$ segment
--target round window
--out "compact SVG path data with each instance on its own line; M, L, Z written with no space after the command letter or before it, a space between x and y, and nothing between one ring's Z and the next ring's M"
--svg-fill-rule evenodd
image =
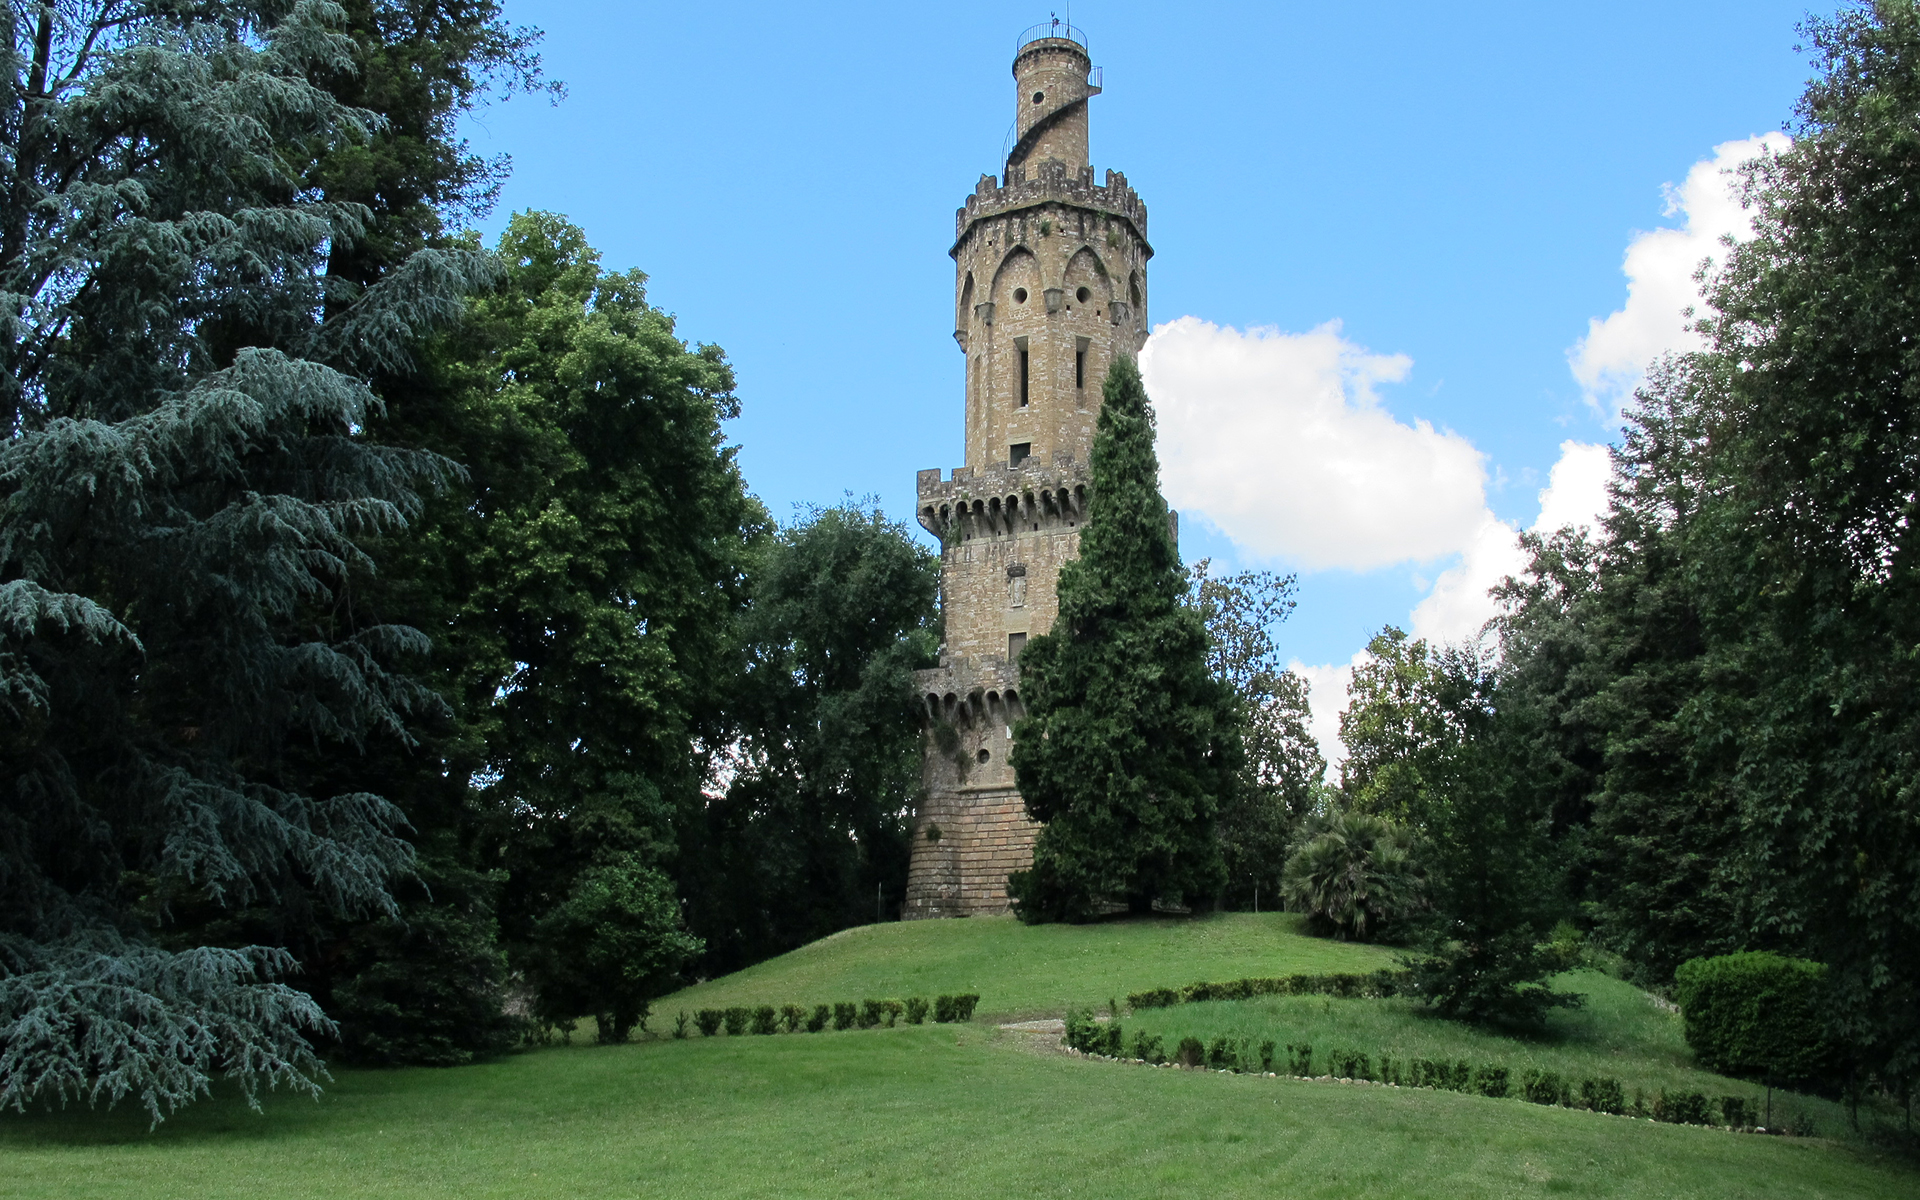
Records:
M1091 294L1089 289L1085 287L1079 287L1076 292L1076 298L1078 302L1085 303L1090 299Z
M1016 288L1013 293L1013 298L1015 302L1024 304L1028 298L1028 293L1026 289L1022 288Z
M1044 100L1044 92L1035 92L1032 98L1032 102L1037 105L1042 103Z
M983 748L977 752L977 761L983 764L989 761L990 757L990 752Z

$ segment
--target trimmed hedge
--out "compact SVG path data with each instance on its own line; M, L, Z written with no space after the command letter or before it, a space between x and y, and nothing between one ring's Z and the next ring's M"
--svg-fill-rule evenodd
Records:
M1250 978L1221 982L1197 982L1181 988L1160 988L1129 994L1128 1005L1133 1009L1162 1008L1184 1003L1229 1000L1241 1000L1273 995L1325 995L1340 998L1369 999L1385 998L1407 993L1411 986L1411 972L1383 970L1366 974L1340 973L1321 975L1295 975L1273 978Z
M977 994L942 995L930 1001L923 996L906 999L868 999L858 1004L847 1002L815 1005L811 1011L800 1005L738 1007L698 1010L691 1019L704 1037L717 1036L723 1027L730 1036L767 1035L778 1033L821 1032L830 1025L837 1030L853 1028L895 1027L903 1016L907 1024L922 1025L930 1014L938 1022L955 1023L970 1021L980 999ZM673 1036L687 1037L688 1014L681 1012Z
M1831 1079L1836 1073L1836 1050L1826 1032L1826 968L1823 964L1764 952L1749 952L1687 960L1676 969L1676 996L1682 1008L1686 1040L1702 1064L1721 1073L1779 1084L1800 1084Z
M1375 1058L1361 1051L1337 1048L1326 1052L1324 1077L1374 1081L1390 1085L1439 1089L1675 1123L1751 1128L1757 1113L1753 1100L1736 1096L1712 1098L1698 1092L1661 1090L1650 1099L1639 1093L1630 1105L1618 1080L1611 1078L1566 1079L1554 1071L1529 1070L1517 1081L1505 1065L1422 1059L1398 1060L1387 1054ZM1310 1043L1288 1043L1283 1049L1270 1040L1259 1043L1222 1036L1207 1044L1192 1036L1181 1038L1169 1061L1160 1036L1137 1030L1129 1042L1119 1021L1097 1021L1091 1012L1071 1009L1065 1019L1065 1042L1070 1048L1090 1055L1243 1073L1282 1073L1298 1077L1314 1077L1314 1052Z

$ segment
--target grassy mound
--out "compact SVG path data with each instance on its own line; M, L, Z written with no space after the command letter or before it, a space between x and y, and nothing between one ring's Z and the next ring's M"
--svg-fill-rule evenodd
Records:
M1842 1143L1736 1135L1447 1092L1339 1085L1112 1064L1049 1053L1050 1036L1010 1033L981 1024L653 1041L620 1047L554 1046L456 1070L342 1071L319 1103L272 1095L259 1116L226 1091L173 1117L151 1134L138 1111L0 1114L0 1189L9 1197L329 1197L764 1196L1353 1196L1913 1196L1920 1179L1909 1165ZM1030 929L1006 920L931 922L857 929L670 999L655 1012L729 1006L978 991L983 1014L1051 1014L1151 987L1205 979L1371 970L1392 963L1392 951L1303 938L1293 917L1243 916ZM1670 1015L1610 979L1580 977L1594 1004L1536 1043L1494 1038L1419 1016L1402 1003L1298 997L1188 1005L1127 1017L1173 1034L1292 1035L1366 1051L1540 1063L1570 1073L1604 1061L1614 1077L1691 1085L1696 1078Z
M762 1004L801 1004L970 992L981 996L979 1016L1059 1015L1070 1005L1096 1005L1146 988L1237 977L1372 971L1393 965L1395 952L1375 946L1335 942L1306 936L1298 914L1218 914L1199 918L1124 921L1091 925L1024 926L1010 917L888 923L851 929L729 976L683 990L653 1004L655 1029L681 1010Z
M1589 1197L1912 1196L1916 1178L1896 1165L1843 1147L1625 1120L1447 1093L1342 1086L1113 1065L1027 1051L990 1027L937 1027L555 1048L464 1069L344 1073L320 1103L274 1098L261 1118L228 1097L190 1108L149 1135L137 1113L0 1118L6 1195L22 1199L110 1197L406 1197L419 1200L565 1196L952 1196L1465 1197L1558 1194Z

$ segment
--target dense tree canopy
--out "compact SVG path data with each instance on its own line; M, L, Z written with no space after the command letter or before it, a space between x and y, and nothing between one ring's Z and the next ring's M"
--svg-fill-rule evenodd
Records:
M1295 578L1257 570L1214 576L1206 559L1191 567L1188 602L1198 610L1207 629L1209 670L1232 688L1244 712L1244 759L1233 795L1222 798L1217 824L1226 875L1222 902L1233 908L1258 908L1264 895L1269 906L1278 907L1281 877L1290 845L1304 820L1324 804L1325 761L1310 731L1307 680L1283 667L1273 630L1294 608Z

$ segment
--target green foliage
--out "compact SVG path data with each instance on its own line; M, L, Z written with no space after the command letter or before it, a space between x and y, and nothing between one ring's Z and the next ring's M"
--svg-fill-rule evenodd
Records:
M1223 904L1239 909L1255 908L1264 894L1269 908L1278 907L1282 868L1299 824L1321 804L1326 764L1310 731L1306 680L1283 667L1273 630L1294 608L1295 578L1255 570L1217 577L1209 574L1210 560L1203 560L1190 567L1187 603L1200 613L1208 634L1208 665L1215 678L1226 682L1238 697L1245 718L1243 762L1234 792L1220 803L1217 824L1226 876Z
M1593 1111L1612 1114L1618 1114L1624 1111L1626 1103L1624 1093L1618 1081L1610 1078L1600 1079L1589 1079L1582 1080L1580 1087L1581 1105Z
M798 1005L788 1004L782 1006L780 1010L780 1017L787 1033L798 1033L809 1018L806 1009Z
M880 1024L886 1013L885 1002L877 999L869 999L862 1002L857 1020L858 1028L872 1028Z
M701 943L684 931L671 881L634 853L580 873L567 898L536 925L535 946L528 954L542 981L538 1011L551 1021L583 1012L596 1015L602 1042L624 1042L635 1025L643 1025L652 999L668 990L683 965L699 951Z
M1900 1090L1920 1075L1920 959L1909 951L1920 931L1920 795L1914 788L1920 732L1920 589L1915 588L1920 464L1911 449L1920 420L1912 329L1920 314L1920 231L1904 198L1920 181L1920 9L1908 0L1871 0L1807 25L1818 71L1801 99L1792 147L1745 169L1754 233L1709 274L1703 350L1670 361L1643 386L1617 460L1604 540L1591 547L1537 545L1534 576L1513 593L1522 632L1505 669L1531 671L1528 759L1543 770L1536 794L1563 798L1584 792L1592 821L1583 828L1579 802L1563 806L1573 883L1591 899L1597 932L1647 980L1662 983L1682 961L1762 946L1829 965L1827 1015L1854 1078L1873 1073Z
M1549 838L1551 826L1529 760L1523 728L1495 719L1505 694L1486 647L1478 643L1434 651L1390 626L1368 644L1371 662L1357 672L1341 727L1359 753L1343 769L1342 800L1359 812L1392 814L1418 833L1432 913L1421 922L1418 956L1410 959L1415 991L1440 1015L1481 1023L1539 1024L1548 1009L1578 1004L1578 996L1554 991L1542 981L1556 969L1552 958L1536 943L1565 914L1560 860Z
M1159 485L1152 412L1136 364L1123 358L1107 373L1091 456L1091 488L1079 559L1061 567L1058 614L1052 631L1031 640L1021 659L1022 694L1028 714L1016 728L1012 762L1030 815L1041 824L1031 869L1009 879L1009 890L1023 921L1087 920L1112 901L1144 913L1156 902L1206 902L1218 893L1224 874L1213 826L1220 801L1232 795L1241 762L1241 715L1231 689L1208 671L1206 630L1198 613L1180 602L1186 588Z
M731 1006L723 1011L723 1019L728 1036L744 1036L753 1010L744 1006Z
M412 871L404 814L387 798L315 766L406 747L439 702L404 673L426 638L347 602L369 575L371 542L417 518L423 495L458 473L445 458L384 443L371 432L384 403L382 383L496 271L486 257L452 247L385 256L379 276L347 285L330 264L368 242L375 214L305 177L317 158L376 136L383 113L344 102L329 87L356 67L346 14L333 3L171 5L11 3L0 118L7 185L0 199L0 293L9 316L0 335L0 792L0 978L0 1102L19 1104L70 1095L137 1100L154 1119L203 1093L213 1073L314 1091L317 1067L304 1039L333 1029L306 999L274 982L293 958L247 942L319 919L397 915L390 885ZM394 997L365 991L370 1012Z
M1411 977L1407 972L1379 971L1368 974L1343 973L1243 979L1218 982L1200 981L1178 989L1162 988L1129 994L1128 1007L1135 1010L1168 1007L1177 1004L1224 1000L1241 1000L1264 996L1321 995L1343 998L1383 998L1404 993Z
M924 1023L930 1011L930 1005L924 997L910 997L905 1004L905 1020L912 1025L919 1025Z
M1173 1061L1183 1067L1193 1068L1202 1065L1206 1060L1206 1049L1199 1039L1189 1036L1181 1039L1177 1046Z
M858 1019L858 1013L857 1006L850 1002L836 1002L833 1006L833 1021L835 1030L845 1030L853 1027Z
M1292 910L1306 912L1317 927L1343 939L1369 940L1423 907L1425 880L1412 834L1403 824L1357 811L1340 811L1307 820L1297 845L1286 861L1281 891Z
M757 547L749 568L749 604L736 631L745 658L729 704L730 733L711 763L729 781L680 832L680 876L689 890L689 923L710 942L704 965L709 974L732 970L873 918L876 889L896 903L904 896L910 832L908 820L920 782L921 733L912 708L912 671L936 663L938 570L936 558L874 504L854 501L813 510Z
M721 1009L700 1009L696 1015L696 1022L703 1036L708 1037L715 1036L719 1031L725 1018L725 1013Z
M1510 1087L1510 1072L1505 1066L1483 1065L1474 1072L1473 1089L1476 1093L1495 1098L1501 1098L1508 1095Z
M689 1014L684 1010L680 1010L676 1016L673 1031L673 1037L677 1039L684 1039L688 1037Z
M960 994L956 995L940 995L935 998L933 1011L936 1022L945 1023L962 1023L970 1021L980 998L977 994Z
M1569 1088L1558 1073L1548 1070L1534 1070L1526 1073L1522 1083L1521 1094L1529 1102L1548 1105L1559 1105L1565 1101Z
M1726 1074L1788 1085L1835 1081L1836 1049L1827 1035L1830 995L1827 969L1821 964L1765 952L1745 953L1687 960L1676 972L1676 994L1685 1018L1687 1040L1705 1066Z
M327 1007L339 1025L338 1038L342 1056L350 1061L390 1066L408 1064L451 1066L507 1051L523 1033L523 1021L506 1013L507 969L492 911L500 880L498 873L487 875L459 866L460 854L447 848L444 832L422 848L419 881L399 888L400 916L355 924L334 947Z
M1668 1091L1663 1089L1655 1097L1651 1106L1651 1114L1655 1120L1669 1123L1703 1125L1714 1123L1712 1103L1706 1095L1696 1091Z
M816 1033L822 1031L826 1026L833 1013L832 1007L825 1004L817 1004L807 1019L806 1028L809 1033Z
M776 1009L768 1004L754 1007L752 1014L752 1032L757 1035L773 1035L779 1031L779 1017Z

